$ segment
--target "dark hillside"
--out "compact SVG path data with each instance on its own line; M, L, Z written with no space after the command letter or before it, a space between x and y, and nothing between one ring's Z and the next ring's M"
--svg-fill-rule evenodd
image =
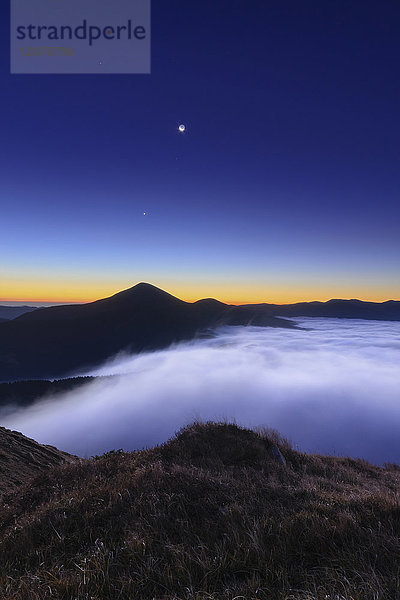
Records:
M20 381L9 383L0 383L0 407L4 407L8 405L21 406L27 406L42 398L59 394L71 391L76 388L85 385L94 381L95 377L78 377L76 378L64 379L51 381L45 380Z
M288 328L297 327L294 323L279 317L292 317L306 316L390 320L400 320L400 302L371 303L354 300L334 300L324 303L316 302L287 305L264 304L235 306L225 304L213 299L206 299L191 303L185 302L149 284L142 283L106 299L86 304L41 308L10 321L0 322L0 382L29 379L55 379L79 374L121 352L136 353L164 348L176 342L191 339L221 325L247 325Z
M151 285L142 283L113 297L82 305L59 306L41 309L0 325L0 381L59 378L73 374L100 363L122 351L135 353L167 347L175 342L192 338L204 330L224 324L246 324L250 323L278 327L294 327L292 323L284 320L258 314L250 308L244 310L217 302L195 303L186 303Z
M25 306L6 306L0 305L0 321L4 319L5 320L10 320L18 317L23 314L37 310L37 307Z

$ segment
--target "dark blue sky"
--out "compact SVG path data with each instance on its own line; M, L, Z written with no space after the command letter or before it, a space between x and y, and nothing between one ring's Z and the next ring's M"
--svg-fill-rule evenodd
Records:
M185 0L152 1L152 75L9 75L9 14L6 2L1 4L0 105L0 186L2 232L0 240L0 300L66 300L93 299L146 280L188 299L211 295L230 301L324 299L334 296L378 299L400 298L400 205L400 5L397 1L343 0L242 0L189 2ZM185 136L176 132L179 122L187 126Z

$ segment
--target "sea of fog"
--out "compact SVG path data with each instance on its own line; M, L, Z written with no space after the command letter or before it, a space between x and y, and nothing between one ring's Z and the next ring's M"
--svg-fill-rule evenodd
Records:
M265 426L276 429L302 451L341 456L362 457L374 463L400 462L400 323L341 319L302 318L293 320L304 329L293 330L253 327L227 327L216 330L215 337L180 344L165 350L133 356L120 355L88 375L116 375L112 378L100 379L71 392L42 400L30 407L3 414L2 426L20 431L42 443L51 444L72 453L88 457L113 449L134 450L164 442L180 428L195 420L225 420L249 427Z

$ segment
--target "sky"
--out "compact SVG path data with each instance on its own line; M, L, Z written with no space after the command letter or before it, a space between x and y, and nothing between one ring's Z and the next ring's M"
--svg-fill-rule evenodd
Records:
M152 0L152 69L149 75L11 75L9 63L9 2L0 3L0 302L75 302L96 300L146 280L188 301L211 296L227 302L290 302L338 297L380 301L400 298L400 163L400 4L394 0L204 0L200 2ZM178 132L180 122L187 126L184 135Z

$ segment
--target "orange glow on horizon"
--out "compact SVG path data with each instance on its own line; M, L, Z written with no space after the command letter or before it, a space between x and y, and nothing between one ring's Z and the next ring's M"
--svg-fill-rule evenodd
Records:
M205 298L214 298L222 302L235 305L265 303L283 304L312 301L325 301L335 298L350 299L355 298L366 301L379 302L400 298L400 289L374 288L360 285L352 287L348 284L342 286L338 285L312 285L308 287L296 285L291 286L285 285L258 286L245 284L241 286L215 283L189 284L165 281L152 284L185 301L190 302ZM5 286L3 281L0 292L0 303L19 302L30 304L86 303L108 297L134 286L121 282L109 285L99 282L62 282L58 283L50 282L32 282L12 281Z

